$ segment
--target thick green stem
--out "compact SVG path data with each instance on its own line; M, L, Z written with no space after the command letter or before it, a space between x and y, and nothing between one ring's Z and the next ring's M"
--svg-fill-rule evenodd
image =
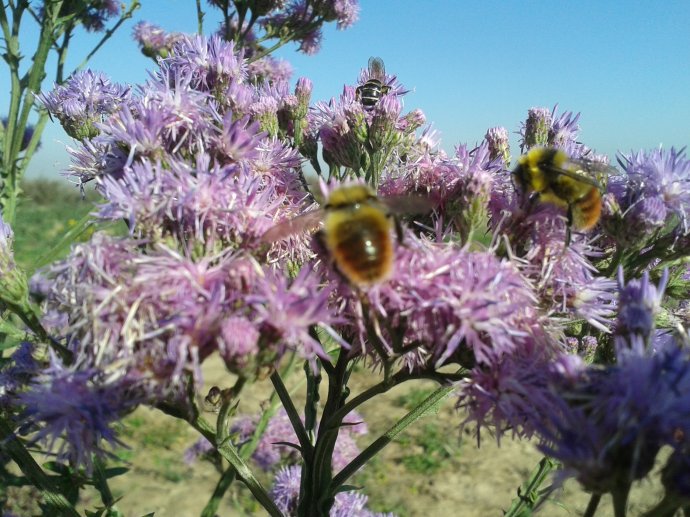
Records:
M508 511L506 512L504 517L518 517L524 515L529 515L546 496L540 489L542 484L550 474L559 464L551 458L543 457L528 479L518 490L518 496L513 501Z
M438 388L418 406L411 411L400 420L383 435L376 440L345 467L334 477L328 489L330 493L334 493L356 472L385 447L399 434L410 425L430 411L434 409L447 397L455 390L454 386Z
M601 494L592 494L590 500L583 516L584 517L593 517L597 509L601 499Z
M3 449L13 460L18 466L22 472L31 483L42 490L42 497L54 510L56 515L61 515L71 517L79 517L79 513L75 509L67 500L64 496L57 491L51 478L44 472L24 446L14 434L10 425L5 419L0 418L0 441L3 445Z

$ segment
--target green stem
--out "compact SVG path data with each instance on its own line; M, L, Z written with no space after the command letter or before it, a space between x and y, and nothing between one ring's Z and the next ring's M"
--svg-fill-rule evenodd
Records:
M301 453L303 457L310 457L312 453L312 446L309 440L307 433L297 410L278 372L274 372L270 377L277 394L281 401L285 409L297 436L301 449Z
M97 52L112 36L117 29L128 19L132 18L134 12L141 7L139 0L133 0L127 11L124 12L114 26L107 30L104 35L98 43L89 53L76 69L80 71Z
M230 487L235 478L236 470L231 466L223 472L216 486L210 499L204 508L201 513L201 517L214 517L217 513L218 508L223 497L228 488Z
M94 459L94 474L95 486L100 493L103 504L109 509L117 513L115 506L115 500L109 487L105 470L105 466L102 460L97 455Z
M201 416L197 416L190 424L216 447L219 454L229 462L236 472L237 477L247 486L255 498L272 517L284 517L264 488L255 477L232 443L230 439L226 439L221 441L217 441L214 428L206 421Z
M592 494L587 507L582 517L593 517L597 509L601 499L601 494Z
M372 458L392 441L396 436L410 425L430 411L437 407L440 403L454 391L454 386L448 387L441 387L436 390L419 405L407 414L385 433L370 445L334 477L329 487L329 492L334 493L356 472Z
M627 504L630 487L629 483L622 486L612 491L611 495L613 500L614 516L617 517L626 517L627 511Z
M522 484L518 490L518 495L513 501L508 511L506 512L504 517L519 517L525 513L530 516L532 512L544 498L545 494L540 491L540 487L548 476L559 464L551 458L543 457L535 468L526 482Z
M201 5L201 0L196 0L197 18L197 27L198 25L197 31L199 35L203 35L203 21L205 14L202 10Z
M333 425L334 422L342 421L345 416L367 401L376 396L385 393L391 389L405 382L413 380L426 379L434 381L441 385L446 385L450 382L456 382L461 380L467 376L461 371L451 374L445 374L434 371L409 373L401 371L373 386L356 396L346 403L332 415L330 419L325 421L324 425L328 427Z
M6 451L29 481L36 487L41 489L43 499L56 511L55 515L61 515L71 517L79 517L79 514L63 495L56 491L54 484L50 477L44 472L24 446L14 434L10 425L5 419L0 417L0 441L3 445L3 451Z

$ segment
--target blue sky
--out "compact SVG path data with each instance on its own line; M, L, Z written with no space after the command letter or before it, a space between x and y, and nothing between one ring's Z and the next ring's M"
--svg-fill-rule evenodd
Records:
M345 82L352 85L372 54L384 58L388 73L395 73L404 85L413 90L404 99L406 111L420 107L441 134L443 147L450 151L457 143L473 144L481 140L487 128L503 124L513 135L513 157L518 153L515 134L529 107L538 106L581 112L581 141L612 158L618 150L626 151L663 146L681 147L690 143L690 2L684 0L660 2L606 1L569 2L504 0L467 2L456 0L361 0L360 20L346 32L327 27L320 53L312 57L298 54L293 44L275 54L292 62L295 80L303 75L315 82L313 100L326 100L340 93ZM195 0L142 0L143 7L94 58L89 67L106 72L116 82L133 83L143 82L154 63L140 55L130 33L135 22L145 19L168 30L192 32L196 30ZM30 176L55 176L70 163L63 146L74 145L56 124L44 132L43 145L30 167ZM75 66L98 38L81 32L74 42L70 63ZM0 113L8 108L5 72L0 75ZM218 16L203 2L208 13L205 26L206 34L216 29ZM25 41L33 43L32 34L27 30ZM23 53L29 57L34 49L26 46ZM49 72L44 88L53 83Z

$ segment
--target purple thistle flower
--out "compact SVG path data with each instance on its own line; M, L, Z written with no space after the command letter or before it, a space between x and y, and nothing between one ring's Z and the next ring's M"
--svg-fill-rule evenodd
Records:
M201 437L191 446L186 449L183 454L183 461L190 466L203 457L216 451L210 441L204 437Z
M143 21L141 21L134 26L133 33L133 37L140 47L143 54L148 57L155 58L160 57L165 58L170 54L172 46L184 36L182 33L172 32L174 33L166 33L163 29L156 25Z
M299 39L300 45L298 50L303 53L307 55L314 55L320 51L323 35L322 31L318 28L305 32Z
M332 6L337 22L337 27L340 31L346 29L353 25L359 19L359 9L358 0L334 0Z
M554 385L554 394L558 396L539 428L542 441L540 448L543 452L561 461L569 472L589 491L603 493L615 490L621 482L628 483L646 476L653 466L656 454L663 445L677 446L675 437L680 433L686 437L690 420L688 411L690 379L690 358L686 349L673 340L657 339L652 348L634 350L619 354L617 364L605 368L591 366L574 381Z
M291 78L293 71L292 65L286 60L275 58L269 55L262 58L251 63L247 66L247 72L252 82L258 83L267 82L273 83L286 82Z
M33 357L34 345L28 342L23 342L15 350L10 357L0 368L0 407L7 411L11 410L18 403L17 396L32 380L39 372L41 367L40 363Z
M284 515L291 516L296 515L299 499L301 480L301 468L297 466L282 467L274 478L270 494L279 509ZM367 496L356 491L338 492L329 513L329 517L395 517L393 513L384 514L372 512L366 508Z
M558 399L552 394L552 385L556 380L565 383L567 379L577 379L585 365L578 356L565 354L551 337L543 335L526 340L521 347L506 355L500 360L480 368L473 368L469 378L460 382L457 407L467 409L468 415L462 426L474 422L479 429L483 427L493 430L499 442L504 433L511 431L514 436L531 437L540 427L545 418L558 407Z
M219 344L219 352L229 370L234 372L241 371L247 367L251 359L258 355L259 351L259 341L261 336L255 324L243 317L232 317L225 320L221 326L221 338Z
M521 152L525 152L533 147L544 146L548 145L548 138L552 122L552 114L547 108L541 107L533 107L528 110L528 116L520 131L521 139L520 144Z
M57 449L57 459L67 460L72 464L92 469L92 455L102 456L106 453L103 445L104 441L112 447L124 445L117 439L114 429L116 422L136 404L133 400L123 397L123 387L117 384L111 385L99 378L102 374L98 370L92 369L73 371L64 367L55 357L51 357L51 365L38 376L28 390L19 395L19 402L26 407L23 418L39 427L33 438L36 442L44 442L49 449Z
M510 148L507 129L501 126L489 128L486 133L484 138L488 145L491 159L501 158L502 161L506 167L510 165L511 158L510 153Z
M614 176L609 183L609 191L613 193L628 225L637 222L634 230L643 232L645 237L658 227L660 218L668 213L674 214L679 221L681 234L686 234L690 231L688 216L690 212L690 159L685 158L685 149L678 150L672 148L668 151L661 149L645 152L632 153L620 156L618 160L626 175ZM664 204L665 210L659 206L660 202Z
M108 77L101 73L86 70L77 72L61 85L55 85L52 92L38 94L37 98L51 114L57 118L67 133L75 139L82 140L96 136L100 133L96 123L104 121L109 115L117 112L129 103L130 88L111 83Z
M615 336L617 348L621 354L628 346L635 346L639 344L644 346L650 342L655 328L654 318L659 311L664 292L670 274L666 268L657 287L649 283L649 273L645 271L641 280L634 279L625 284L622 266L618 271L619 307Z
M200 36L186 36L173 45L171 56L160 62L161 75L172 77L180 76L185 78L193 89L210 93L217 99L222 98L231 82L235 80L244 81L247 77L246 61L242 50L236 51L235 47L233 42L226 42L216 35L208 38Z
M424 361L432 361L437 367L449 362L462 361L463 350L469 350L477 363L489 364L517 348L527 339L537 321L537 314L534 295L529 285L511 263L499 260L491 253L469 252L448 244L432 244L407 234L407 245L396 250L394 271L389 280L373 286L368 293L372 310L370 317L385 320L388 328L402 336L391 342L392 336L383 336L389 352L397 352L412 345L427 352L429 356ZM360 353L372 353L364 348L365 339L361 337L356 349ZM417 359L409 356L411 369L421 365Z
M270 494L282 514L290 516L296 514L299 499L301 480L301 467L295 465L282 467L275 476Z
M267 134L260 131L259 122L250 122L249 117L244 117L238 120L234 119L232 112L228 111L224 116L221 131L219 135L211 139L210 144L215 152L219 154L223 163L229 162L238 162L244 159L250 159L254 158L258 155L257 148L260 142Z
M331 313L328 301L332 288L328 287L321 289L319 277L308 268L302 268L297 277L288 284L286 277L269 273L257 283L256 294L247 300L253 307L257 314L257 322L264 336L269 336L278 342L281 352L286 349L297 350L300 355L311 362L315 362L316 356L327 357L319 342L310 335L309 331L312 326L319 325L329 328L331 324L342 321Z
M59 15L67 18L71 17L75 17L78 22L82 23L87 30L95 32L104 30L106 21L110 18L119 14L121 4L116 0L91 0L88 2L83 2L72 0L67 0L62 5L60 9ZM40 13L41 18L45 15L45 8L41 6Z

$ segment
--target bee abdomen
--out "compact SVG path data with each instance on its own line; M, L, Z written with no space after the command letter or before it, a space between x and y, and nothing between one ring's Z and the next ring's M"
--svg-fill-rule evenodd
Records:
M573 225L580 230L587 230L593 227L599 220L601 213L601 194L597 188L592 187L584 196L575 203L573 211Z
M381 82L377 80L370 80L357 89L362 105L366 108L373 108L383 95L383 86Z
M330 247L332 255L338 269L352 282L358 284L366 284L380 281L390 273L393 257L392 241L390 237L388 225L367 223L366 220L358 219L358 220L342 222L335 231Z

